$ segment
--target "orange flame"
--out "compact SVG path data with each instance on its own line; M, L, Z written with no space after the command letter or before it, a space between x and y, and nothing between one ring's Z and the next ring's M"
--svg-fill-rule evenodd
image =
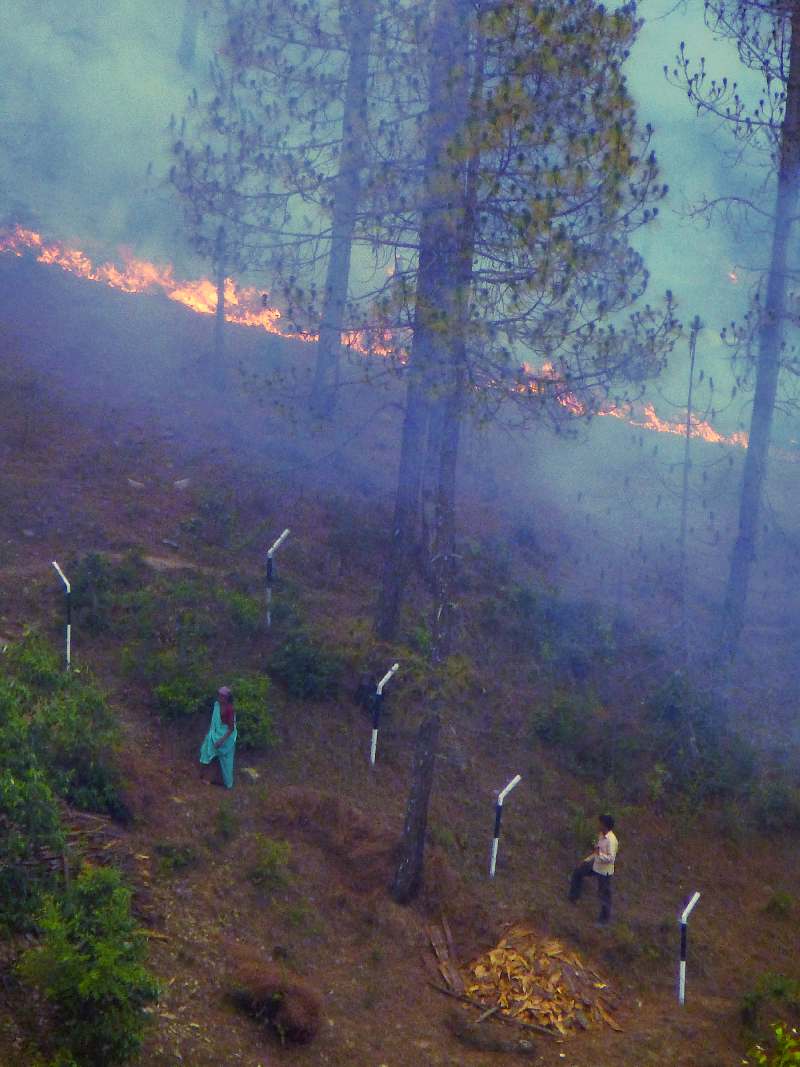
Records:
M669 421L658 416L652 403L646 402L639 407L629 404L618 406L602 406L596 411L596 415L617 418L636 428L684 437L686 436L686 416L679 421ZM561 382L551 362L545 360L538 372L525 362L520 369L525 378L519 391L536 394L556 390ZM746 449L748 445L748 434L743 430L727 435L720 433L707 421L691 415L689 436L711 443L717 443ZM565 389L561 392L555 392L555 400L574 415L585 415L587 409L580 399Z
M69 273L130 293L139 293L160 291L170 299L202 314L213 314L216 307L216 286L208 279L184 282L175 281L171 265L161 266L135 257L127 250L122 251L123 267L108 262L95 267L91 259L78 249L69 248L59 242L45 243L40 234L17 225L9 235L0 238L0 252L8 252L20 256L27 250L35 250L37 261L58 266ZM278 325L281 315L278 308L262 308L262 294L254 288L239 288L232 279L225 279L226 320L240 324L259 327L276 334L283 333Z
M686 436L686 420L680 421L665 420L658 416L652 403L644 403L639 411L635 411L631 405L625 405L622 409L612 408L601 410L598 414L622 419L632 426L643 429L680 436ZM747 449L748 445L748 434L744 431L738 431L728 435L720 433L708 422L693 415L690 422L690 437L701 439L710 443L719 443Z
M216 285L209 279L176 281L171 265L162 266L137 258L128 250L121 250L122 268L108 261L96 267L90 258L79 249L70 248L59 242L45 242L39 233L17 225L7 236L0 235L0 251L22 256L26 251L34 251L38 262L55 265L68 272L128 293L162 292L168 298L200 314L214 314L217 301ZM259 328L280 336L307 341L316 341L315 333L296 334L281 328L279 308L264 307L262 292L252 287L240 287L229 277L225 282L226 320L236 324ZM559 379L552 364L546 361L538 371L526 363L520 368L524 379L518 388L521 392L536 393L554 390L558 403L575 415L586 414L582 402L566 389L559 390ZM685 422L673 422L659 418L651 402L636 411L629 405L601 409L597 414L622 419L635 427L656 432L685 436ZM394 338L386 331L375 337L359 331L344 334L342 344L361 352L382 356L403 356ZM720 434L708 422L692 417L690 436L710 442L747 448L748 435L741 431L728 435Z

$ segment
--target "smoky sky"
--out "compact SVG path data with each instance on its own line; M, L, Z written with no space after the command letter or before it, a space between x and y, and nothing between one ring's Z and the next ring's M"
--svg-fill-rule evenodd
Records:
M140 246L139 251L168 251L166 192L146 176L148 163L153 160L156 178L166 171L167 126L171 114L181 111L196 76L183 72L176 59L180 38L183 4L177 0L165 4L134 0L12 0L4 5L3 31L0 41L0 191L4 220L20 215L39 224L48 236L101 244L111 255L119 243Z
M208 21L201 21L196 61L189 72L177 62L185 0L69 0L5 0L0 51L0 221L37 224L47 236L69 240L110 257L124 244L140 255L159 256L194 270L179 226L179 212L164 181L169 166L167 129L171 114L181 115L188 94L195 84L202 93L214 40ZM750 160L734 160L732 138L718 120L697 118L685 92L668 84L661 69L672 65L681 39L693 57L705 56L711 72L749 83L731 43L715 42L703 25L702 4L691 2L674 8L670 0L647 0L639 10L646 22L629 60L627 72L642 123L650 122L655 130L653 143L670 193L657 222L637 238L651 273L651 300L670 288L678 299L680 316L686 321L699 314L708 327L701 336L702 357L719 377L725 374L725 354L718 337L720 326L743 315L752 278L745 268L765 262L769 246L765 234L732 225L721 216L709 223L687 215L702 197L763 194L763 174ZM679 389L684 352L676 353L665 388ZM742 413L737 407L728 417L738 420Z

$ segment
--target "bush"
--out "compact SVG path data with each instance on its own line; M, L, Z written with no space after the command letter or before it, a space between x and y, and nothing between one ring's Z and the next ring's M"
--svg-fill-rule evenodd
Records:
M648 701L647 706L653 736L653 747L664 748L664 762L675 790L692 793L698 803L710 798L727 799L743 794L753 781L756 769L755 753L752 746L728 729L725 713L712 696L696 691L682 672L675 672ZM696 751L690 741L693 733L696 743Z
M768 972L758 978L753 989L743 996L740 1012L744 1025L753 1028L758 1024L763 1007L767 1004L779 1003L785 1011L787 1005L794 1011L800 1011L800 981L781 974Z
M190 845L183 845L166 842L160 842L155 845L155 851L159 855L158 870L161 875L168 875L184 871L196 865L199 861L198 852Z
M336 696L343 664L336 654L326 648L305 630L297 630L284 643L275 654L268 669L270 674L282 682L292 696L301 699L330 699Z
M155 685L153 693L158 710L168 719L177 719L203 710L208 704L213 688L213 682L203 674L198 675L191 667L183 668L176 667L175 673L167 680Z
M245 637L252 639L259 635L264 625L266 610L262 602L258 597L243 592L235 591L227 594L225 590L219 590L220 599L227 605L231 622L238 633Z
M120 775L112 757L120 736L116 719L103 694L94 685L72 675L66 687L46 698L37 705L31 718L31 741L41 761L47 767L54 789L71 803L86 810L110 813L114 817L127 819L128 813L121 796Z
M215 688L206 650L201 646L195 647L190 654L183 655L174 648L154 652L149 651L145 642L123 647L122 660L125 672L150 686L157 709L168 719L177 719L202 710L207 707L209 699Z
M585 734L596 711L596 703L580 694L572 692L559 692L554 695L548 706L535 708L531 715L531 727L536 738L546 744L554 746L574 747Z
M269 688L269 679L260 675L245 675L232 679L231 686L235 704L237 728L237 745L244 750L255 751L265 751L273 747L276 742L272 716L267 703Z
M65 685L69 677L62 655L58 652L35 630L30 629L25 631L22 639L9 647L5 655L8 669L19 682L39 690L53 691Z
M769 833L800 830L800 790L791 786L788 782L777 779L764 783L755 793L753 799L754 813L762 828Z
M107 558L97 553L89 553L81 559L72 563L70 570L72 585L72 609L81 627L94 635L103 631L110 627L113 602L113 590L118 577L113 566Z
M40 905L42 891L52 887L56 877L47 865L34 863L41 848L60 852L64 846L59 809L54 793L42 771L32 763L28 768L12 770L7 767L0 770L0 924L10 929L25 929ZM10 735L5 731L0 731L0 742L4 750Z
M291 855L291 847L288 841L273 839L261 834L256 834L256 858L255 862L248 872L248 876L253 883L261 889L274 890L285 886L289 883L290 877L288 867Z
M755 1046L749 1053L750 1060L742 1061L746 1063L751 1062L759 1067L800 1067L800 1036L795 1028L791 1028L781 1023L774 1023L772 1027L774 1040L774 1049L770 1050L765 1049L761 1044Z
M770 898L764 908L764 913L771 917L783 920L790 917L794 909L795 901L791 894L783 891L776 891Z
M157 998L157 985L145 968L146 944L130 913L130 891L122 885L119 873L115 869L85 867L63 900L48 896L39 918L41 943L24 954L18 968L23 980L38 990L52 1006L55 1038L60 1050L89 1067L104 1067L129 1061L139 1052L146 1023L145 1005Z

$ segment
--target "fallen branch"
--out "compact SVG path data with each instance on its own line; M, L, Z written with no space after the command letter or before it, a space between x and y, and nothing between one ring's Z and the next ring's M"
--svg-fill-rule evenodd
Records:
M500 1010L500 1005L496 1005L491 1007L486 1010L476 1019L474 1024L476 1026Z
M536 1023L527 1023L499 1013L496 1018L512 1025L537 1032L556 1039L562 1037L556 1032ZM466 995L459 994L430 980L429 985L440 993L458 1000L480 1010L484 1009L484 1005Z

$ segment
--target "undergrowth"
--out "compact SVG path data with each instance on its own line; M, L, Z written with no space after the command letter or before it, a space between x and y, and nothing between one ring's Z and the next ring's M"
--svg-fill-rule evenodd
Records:
M143 965L147 954L146 940L134 922L130 912L131 895L115 869L86 866L71 889L59 897L47 895L37 919L40 936L39 944L24 953L17 969L23 981L43 995L52 1012L50 1036L62 1063L70 1056L83 1067L106 1067L131 1061L141 1047L147 1019L144 1008L158 996L156 982Z
M3 656L0 680L0 746L4 754L0 780L0 923L17 928L26 926L43 890L53 887L58 880L41 854L60 854L64 846L58 797L84 810L106 813L125 821L129 816L116 757L118 734L117 720L103 693L86 674L66 673L59 657L41 635L31 630Z

